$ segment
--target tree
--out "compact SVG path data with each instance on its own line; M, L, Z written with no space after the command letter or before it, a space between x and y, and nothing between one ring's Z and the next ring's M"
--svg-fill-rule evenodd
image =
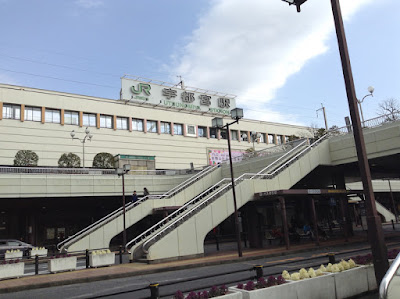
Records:
M16 153L14 161L14 166L37 166L38 161L39 159L38 155L34 152L30 150L21 150Z
M98 168L106 168L111 169L115 168L114 161L114 157L112 154L104 152L100 153L98 153L94 158L93 163L93 167Z
M80 167L80 157L73 153L65 153L59 158L58 162L58 166L60 167L71 168L75 168Z
M400 118L400 106L397 100L393 98L388 98L390 99L385 100L380 103L379 104L379 108L378 115L383 116L385 116L385 121L392 121L399 120Z

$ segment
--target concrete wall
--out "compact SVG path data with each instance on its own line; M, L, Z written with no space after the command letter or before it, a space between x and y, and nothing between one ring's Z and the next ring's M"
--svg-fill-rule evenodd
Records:
M105 196L122 195L122 179L116 175L66 175L16 174L0 174L0 198L42 197L66 197L89 196ZM160 175L125 175L125 195L131 195L135 189L139 195L143 193L143 188L146 186L151 194L163 194L177 185L191 176L190 175L170 176Z
M378 127L369 129L369 128L362 129L363 131L368 159L400 153L400 126L399 122L394 122L392 123L388 123ZM347 134L349 135L333 137L329 140L330 149L330 153L333 165L337 165L349 163L357 161L357 154L356 152L354 138L352 134Z

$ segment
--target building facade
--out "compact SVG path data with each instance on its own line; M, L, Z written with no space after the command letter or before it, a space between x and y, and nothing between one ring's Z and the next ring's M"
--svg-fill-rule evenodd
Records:
M83 147L81 143L71 138L70 134L73 130L78 138L84 138L86 126L94 137L84 144L86 167L91 167L94 156L102 151L116 155L145 156L154 157L155 169L186 169L191 166L200 167L217 161L227 153L227 132L210 127L213 117L224 117L224 123L231 121L229 110L233 105L220 109L210 107L206 110L202 110L200 105L185 103L184 95L173 101L171 93L163 94L153 100L146 96L146 88L134 81L130 88L123 85L120 99L115 100L12 85L0 84L0 165L7 166L12 164L18 150L33 150L39 157L38 166L49 167L57 167L61 154L73 152L83 160ZM231 126L232 151L237 154L252 148L260 150L287 142L294 136L303 137L309 134L306 127L243 119L239 123ZM169 86L153 85L153 89L162 88L173 91ZM186 96L186 89L179 89ZM136 95L141 91L145 96ZM201 97L201 93L192 93Z

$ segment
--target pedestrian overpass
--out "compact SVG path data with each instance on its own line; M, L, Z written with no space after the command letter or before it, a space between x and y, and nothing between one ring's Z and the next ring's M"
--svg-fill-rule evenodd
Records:
M180 208L129 242L127 248L131 254L131 259L145 258L150 261L204 255L204 241L206 234L222 222L234 212L233 202L230 179L222 175L228 173L224 167L213 166L205 169L163 195L146 197L135 203L128 205L126 213L126 227L130 226L152 212L154 208L173 206L180 206ZM235 164L235 186L238 209L254 199L255 193L289 189L319 166L323 165L334 166L355 163L357 159L353 136L345 132L346 128L324 136L312 143L300 142L286 151L266 156L257 157ZM112 238L123 231L123 211L119 209L58 245L60 250L71 251L108 247ZM400 122L382 123L363 129L368 157L376 160L400 154Z

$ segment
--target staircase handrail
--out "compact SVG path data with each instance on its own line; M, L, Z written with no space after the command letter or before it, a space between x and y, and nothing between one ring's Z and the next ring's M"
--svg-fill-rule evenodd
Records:
M208 193L212 192L213 189L220 187L221 184L225 182L229 182L230 180L231 179L224 178L212 186L208 188L189 201L187 202L178 209L148 229L127 243L125 247L127 249L134 246L135 245L140 241L144 239L148 236L154 232L159 228L165 223L176 217L180 213L184 212L187 208L189 206L195 203L200 199L201 199L203 195L207 195Z
M143 197L134 203L127 204L125 208L125 212L126 212L140 204L149 199L153 199L168 198L172 196L181 190L191 185L195 181L211 172L215 170L218 166L208 166L195 175L186 180L182 183L176 186L167 192L161 195L150 195ZM83 236L97 228L102 226L108 223L123 214L123 206L114 211L74 234L61 242L57 244L57 249L59 250L69 242L79 236ZM181 189L177 191L178 187Z
M160 222L167 223L165 228L164 227L155 235L146 240L142 245L142 249L144 253L148 253L146 248L147 244L152 241L162 233L175 224L190 214L194 211L203 206L209 204L210 200L214 200L226 192L232 187L232 183L228 183L227 185L217 191L216 193L204 200L199 204L191 209L183 215L178 215L185 211L180 209L174 212L180 217L174 219L170 217L165 218L154 226L159 226ZM247 175L251 180L253 176L257 176L262 175L271 178L278 174L284 167L288 167L290 165L301 156L308 151L320 143L326 138L328 137L328 133L320 138L312 144L300 152L294 157L282 165L276 170L270 174L255 174L247 173L243 174L234 180L234 184L236 185L244 181ZM187 204L188 205L192 204L190 200Z
M270 164L258 172L257 174L261 174L266 171L266 170L271 168L273 166L277 164L286 158L295 151L302 146L308 142L308 140L306 139L295 147L293 148L277 159L275 160Z

